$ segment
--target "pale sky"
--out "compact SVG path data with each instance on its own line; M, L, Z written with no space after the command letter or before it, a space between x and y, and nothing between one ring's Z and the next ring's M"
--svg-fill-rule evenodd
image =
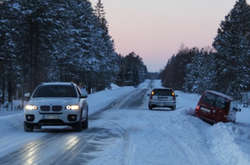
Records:
M168 60L173 54L177 53L181 45L189 46L190 48L195 46L200 48L204 47L211 46L214 38L216 35L220 23L233 7L236 1L237 0L102 0L106 12L106 16L109 26L109 31L115 42L115 47L117 52L126 55L133 51L142 57L144 62L147 66L149 71L159 71L164 68ZM91 0L93 6L98 0Z

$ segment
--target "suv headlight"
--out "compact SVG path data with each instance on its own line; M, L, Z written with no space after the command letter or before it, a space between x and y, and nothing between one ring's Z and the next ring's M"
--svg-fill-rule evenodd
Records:
M27 110L38 110L38 107L35 105L31 105L29 104L25 106L24 109Z
M68 110L80 110L80 106L78 105L67 105L66 108Z

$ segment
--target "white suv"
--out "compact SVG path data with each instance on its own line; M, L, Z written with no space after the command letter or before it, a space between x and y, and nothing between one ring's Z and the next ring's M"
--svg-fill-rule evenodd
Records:
M29 102L25 105L24 110L24 131L31 132L35 128L39 129L44 125L68 125L74 127L78 131L88 128L88 105L86 100L87 96L87 93L83 94L77 85L73 83L61 82L54 82L50 83L43 83L36 88L31 96Z
M150 95L149 95L150 97L148 105L149 109L151 110L156 107L168 107L175 111L176 107L176 99L177 95L175 95L174 90L170 88L159 88L157 89L153 89Z

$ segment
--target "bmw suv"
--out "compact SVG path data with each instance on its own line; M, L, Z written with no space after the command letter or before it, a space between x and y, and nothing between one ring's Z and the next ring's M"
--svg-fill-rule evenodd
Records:
M71 126L78 131L88 128L88 105L86 100L87 94L83 94L80 89L77 85L73 83L61 82L53 82L49 83L43 83L36 88L30 98L30 99L24 108L24 131L31 132L35 128L39 129L43 126L50 125L67 125Z
M169 88L160 88L158 89L153 89L150 95L149 95L150 97L148 105L149 109L151 110L155 107L168 107L175 111L176 107L176 96L173 89Z

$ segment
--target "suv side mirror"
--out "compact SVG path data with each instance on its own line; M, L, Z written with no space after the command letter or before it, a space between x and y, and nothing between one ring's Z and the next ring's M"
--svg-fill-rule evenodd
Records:
M30 97L30 93L26 93L25 92L24 97Z
M31 99L30 98L30 93L25 93L24 95L24 99L27 100Z
M177 97L180 95L175 95Z

